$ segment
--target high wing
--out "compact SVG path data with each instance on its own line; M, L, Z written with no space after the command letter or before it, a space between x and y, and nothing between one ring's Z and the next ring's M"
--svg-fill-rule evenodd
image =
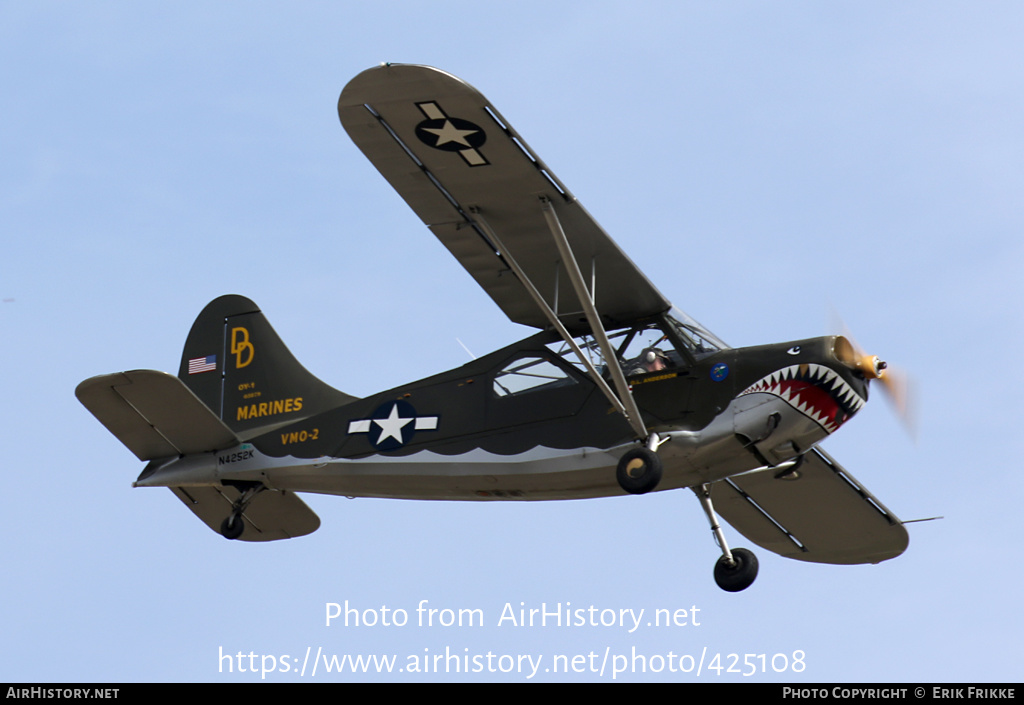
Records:
M876 563L901 555L909 543L908 533L900 520L835 461L822 451L815 449L806 453L795 480L776 479L769 471L731 477L712 485L711 495L716 511L738 531L756 544L785 557L811 562L838 564Z
M538 328L548 327L550 321L520 279L528 279L567 330L576 332L589 328L552 232L550 209L559 223L605 327L669 310L670 303L637 268L479 91L448 73L426 66L387 64L364 71L349 82L341 94L338 107L341 123L362 152L512 321Z

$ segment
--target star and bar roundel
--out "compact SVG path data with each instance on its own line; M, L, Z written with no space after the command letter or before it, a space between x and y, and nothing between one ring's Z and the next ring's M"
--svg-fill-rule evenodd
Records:
M470 121L459 118L449 117L436 102L429 101L416 104L426 119L416 126L415 131L417 138L427 146L441 150L458 153L468 166L482 166L490 163L478 149L486 142L487 136L483 129Z
M370 442L376 449L384 451L395 450L410 442L416 432L438 430L439 416L418 416L413 406L404 400L388 401L378 407L369 418L349 421L348 434L366 433Z

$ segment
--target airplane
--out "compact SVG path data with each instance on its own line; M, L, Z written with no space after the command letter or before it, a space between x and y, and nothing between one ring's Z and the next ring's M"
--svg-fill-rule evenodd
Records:
M818 445L863 409L871 382L891 383L885 361L862 352L845 334L733 349L669 301L630 260L501 114L475 88L445 71L421 65L382 64L359 74L344 87L337 104L341 125L368 159L511 321L537 330L520 341L451 370L358 399L318 380L295 359L255 303L239 294L218 297L201 311L186 339L177 376L153 370L128 371L88 378L75 389L80 402L146 466L133 486L168 488L209 527L228 539L259 542L297 537L316 531L321 521L296 493L423 500L516 501L586 499L690 488L705 513L720 554L713 571L717 586L734 593L750 587L759 571L756 555L746 548L729 548L719 516L755 545L790 559L829 564L879 563L902 554L910 541L903 522Z

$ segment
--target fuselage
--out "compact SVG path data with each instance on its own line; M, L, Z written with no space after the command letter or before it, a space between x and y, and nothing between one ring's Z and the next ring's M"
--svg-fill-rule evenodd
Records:
M230 450L152 461L135 484L142 486L184 486L257 481L272 489L351 496L444 500L526 500L579 499L623 494L614 476L617 460L638 442L632 430L553 334L540 333L455 369L373 395L291 423L286 405L268 407L281 421ZM740 349L690 345L665 333L658 340L660 359L648 369L626 369L634 397L648 428L667 441L658 449L665 467L659 490L693 486L756 469L781 466L810 449L852 417L867 399L867 382L834 355L835 336ZM635 332L621 337L624 352Z

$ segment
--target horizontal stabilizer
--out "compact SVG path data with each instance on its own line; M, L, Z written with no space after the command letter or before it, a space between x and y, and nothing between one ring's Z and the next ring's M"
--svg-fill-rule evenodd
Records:
M788 477L776 478L770 470L732 477L712 484L711 496L718 514L749 540L762 547L785 557L816 563L847 564L876 563L896 557L906 549L910 539L902 522L828 455L816 449L805 454L803 463Z
M245 528L237 540L257 542L270 541L298 537L311 533L320 527L320 519L295 493L284 491L263 491L256 495L243 514ZM171 488L172 492L188 506L190 510L215 532L220 533L221 523L232 513L232 505L241 495L241 491L229 486L191 486L182 488Z
M238 445L238 438L179 378L163 372L148 370L138 370L92 377L76 387L76 397L104 426L142 461L177 455L226 449Z

